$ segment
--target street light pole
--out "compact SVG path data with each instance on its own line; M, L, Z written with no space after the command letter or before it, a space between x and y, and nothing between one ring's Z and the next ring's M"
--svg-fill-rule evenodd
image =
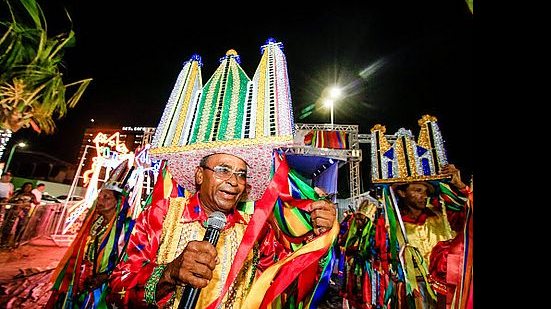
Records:
M331 123L331 128L333 128L334 124L334 105L337 100L341 98L342 94L342 90L338 87L334 86L329 89L328 98L326 96L325 103L326 105L330 107Z
M330 106L331 123L331 127L333 127L334 121L334 101L331 101Z
M334 121L334 100L332 99L325 99L324 104L326 106L330 108L330 114L331 124L331 128L333 127Z
M24 148L22 147L26 147L26 145L23 141L12 146L9 156L5 165L4 170L6 172L10 170L8 169L12 159L14 153L17 147Z

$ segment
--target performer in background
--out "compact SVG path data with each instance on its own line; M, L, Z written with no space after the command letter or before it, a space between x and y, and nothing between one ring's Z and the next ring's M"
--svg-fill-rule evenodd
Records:
M110 178L102 187L94 204L90 209L78 233L52 275L51 279L53 283L52 292L45 308L106 308L105 300L108 290L108 279L111 272L120 258L132 229L133 220L128 216L129 208L127 201L128 192L124 191L124 181L131 170L128 166L128 162L124 161L113 172Z
M414 140L412 132L401 127L393 137L393 142L388 141L385 126L375 125L371 130L374 141L372 159L372 181L381 193L381 202L384 207L388 235L384 239L387 244L389 267L383 271L388 274L386 283L377 289L382 293L385 304L393 303L402 308L441 308L448 306L456 308L465 308L470 306L468 298L472 281L472 190L462 181L460 171L455 165L448 162L444 145L444 141L435 117L425 114L418 122L420 129L418 139ZM445 289L449 283L453 288Z
M370 198L366 198L361 203L351 219L347 232L342 239L341 246L345 260L342 283L340 289L340 295L344 298L343 301L353 308L370 308L371 298L370 299L371 290L367 291L365 282L369 279L368 267L374 262L373 245L374 245L375 227L374 222L377 222L375 216L382 212L377 212L377 200Z
M411 246L417 252L412 256L416 263L410 270L414 270L421 293L413 298L417 308L436 308L436 300L428 293L427 282L431 285L432 290L445 294L445 282L439 281L430 274L429 270L444 267L446 261L442 251L440 258L431 260L431 255L435 246L442 250L440 242L447 243L463 232L468 206L470 190L461 179L459 170L451 163L441 168L441 176L449 177L450 181L433 181L439 188L437 196L434 186L429 182L416 182L394 185L393 188L397 194L399 209L406 233L408 242L407 246ZM437 263L443 263L439 267ZM438 278L442 279L441 273Z

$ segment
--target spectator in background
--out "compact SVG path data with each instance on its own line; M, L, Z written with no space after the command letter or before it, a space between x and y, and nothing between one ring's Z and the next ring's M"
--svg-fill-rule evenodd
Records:
M10 172L6 172L1 176L0 181L0 202L7 202L12 196L14 192L14 186L11 182L12 177Z
M32 205L36 203L36 198L31 192L33 188L33 184L30 182L25 182L15 195L9 199L10 207L6 212L2 227L2 234L0 238L0 247L9 247L13 245L17 245L28 218L29 213L32 209ZM10 243L13 235L14 244Z
M46 185L43 183L39 183L31 192L35 195L37 203L40 204L42 199L42 195L45 190Z

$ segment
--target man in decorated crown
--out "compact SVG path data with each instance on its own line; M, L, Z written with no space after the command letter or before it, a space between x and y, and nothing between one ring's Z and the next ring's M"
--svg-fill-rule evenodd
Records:
M460 172L453 164L442 166L441 175L449 177L449 182L436 183L440 189L444 188L449 192L440 192L437 196L433 185L429 182L413 182L392 186L398 196L399 211L407 239L407 245L415 250L411 261L415 260L416 265L408 270L414 270L420 287L420 291L424 291L428 294L421 293L420 297L414 297L416 304L416 308L436 308L436 299L429 294L426 286L427 282L435 293L446 296L446 275L442 276L442 268L446 273L447 263L444 259L448 256L441 255L438 260L430 257L435 247L440 248L442 244L452 240L462 233L466 222L467 210L466 206L470 192L469 188L461 181ZM440 268L439 274L434 273Z
M460 171L452 164L448 164L443 141L435 117L425 115L419 121L421 129L417 143L409 130L401 129L394 135L395 141L392 145L384 136L385 128L377 124L372 130L376 151L372 156L372 176L374 184L381 189L387 219L388 233L385 238L389 243L389 268L386 273L392 274L387 286L393 287L385 290L384 299L399 303L400 308L439 308L454 307L463 308L468 307L472 269L472 191L461 179Z
M154 137L151 155L163 161L162 176L155 186L153 201L138 219L130 240L126 256L111 275L110 285L112 290L109 298L114 306L131 308L148 307L183 308L185 287L199 289L196 308L219 308L316 307L323 294L322 281L328 282L332 267L332 245L338 234L335 205L325 197L325 192L299 177L287 161L286 147L292 146L293 123L286 74L286 62L280 43L269 39L262 48L262 61L252 81L247 77L239 65L239 58L235 50L229 50L209 82L203 88L200 77L201 58L195 55L184 65ZM216 244L203 240L209 215L219 211L226 220Z
M51 278L53 284L51 294L45 308L105 308L109 275L117 263L123 251L134 223L128 220L129 205L125 202L128 192L124 192L124 181L131 171L128 160L125 160L113 171L108 181L106 181L99 192L95 201L87 213L83 223L73 241L56 268Z

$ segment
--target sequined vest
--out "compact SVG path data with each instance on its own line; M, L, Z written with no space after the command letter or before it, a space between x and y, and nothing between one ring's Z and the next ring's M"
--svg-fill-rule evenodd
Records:
M183 211L189 200L184 198L170 199L170 206L163 225L163 233L157 259L157 264L166 264L178 257L184 249L189 241L202 240L206 230L199 221L184 223L181 219ZM231 228L226 229L221 232L216 248L220 262L215 268L212 279L206 287L202 289L196 308L205 308L215 300L221 292L242 239L247 225L236 222ZM249 253L240 272L224 297L222 303L222 308L240 308L250 289L256 268L257 260L253 258L258 254L258 249ZM172 303L171 308L177 308L184 288L178 287L170 302ZM247 223L250 219L249 215L241 213Z

